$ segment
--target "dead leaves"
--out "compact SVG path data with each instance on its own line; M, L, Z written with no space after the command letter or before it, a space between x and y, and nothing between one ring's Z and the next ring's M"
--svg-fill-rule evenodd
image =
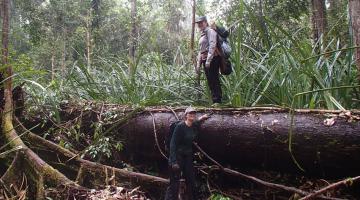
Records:
M93 200L105 200L103 199L112 200L149 200L145 196L140 190L139 192L139 187L136 188L130 191L122 187L108 186L106 186L106 188L102 190L91 190L90 194L88 199Z
M324 125L327 126L333 126L335 123L335 117L331 118L329 118L324 120Z
M351 114L351 111L343 111L337 115L333 114L328 116L330 118L325 119L323 123L324 123L325 126L333 126L338 118L344 118L348 121L346 122L353 122L359 120L360 120L360 116Z

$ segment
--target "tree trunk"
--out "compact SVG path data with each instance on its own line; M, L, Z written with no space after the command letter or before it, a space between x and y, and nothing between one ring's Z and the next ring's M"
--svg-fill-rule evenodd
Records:
M259 2L258 7L259 5L258 12L259 12L258 15L259 22L262 28L263 39L264 43L267 47L267 48L271 48L272 44L271 38L269 34L269 31L267 25L265 21L265 16L263 6L263 0L259 0Z
M294 163L288 149L288 144L290 117L287 110L275 108L244 108L240 109L202 109L198 115L213 112L213 116L201 126L201 132L198 138L199 145L212 156L224 165L232 165L232 167L270 169L280 171L301 173ZM356 175L360 166L360 131L359 112L348 116L338 111L298 110L295 114L295 119L292 148L293 154L302 167L306 170L306 174L325 177L338 177ZM172 111L164 108L148 108L124 124L112 124L112 133L117 141L124 141L125 147L123 153L128 156L141 162L158 160L165 164L167 162L160 154L154 138L153 118L150 112L155 116L156 130L160 147L164 150L164 137L169 131L170 123L176 120ZM92 111L86 111L69 105L61 114L64 121L77 117L79 113L83 113L82 126L89 132L88 128L96 117L99 108L93 105ZM130 112L123 107L109 106L102 109L109 110L121 116ZM177 114L182 114L183 109L174 109ZM335 123L331 125L333 119Z
M349 10L351 22L352 29L353 35L353 40L354 46L360 46L360 0L349 0ZM360 48L356 48L355 51L355 57L356 61L355 61L358 71L358 78L360 83Z
M53 81L55 77L55 51L53 48L51 56L51 80Z
M195 58L194 46L195 40L194 42L195 38L195 23L196 7L196 0L193 0L192 3L192 25L191 32L190 45L191 59L194 65L196 63Z
M195 87L198 90L197 95L198 100L202 99L201 98L201 94L200 92L201 86L201 75L200 70L202 69L196 69L197 65L197 59L201 59L196 57L195 48L194 50L195 44L195 25L196 7L196 0L193 0L192 3L192 21L191 38L190 42L191 60L193 64L196 74L195 83Z
M132 75L134 72L135 61L135 57L137 41L138 30L137 29L137 1L135 0L130 0L131 8L131 30L129 40L129 57L131 61L130 65L129 66L129 73Z
M61 58L61 73L64 77L66 69L66 39L67 31L65 26L63 29L63 36L62 40L63 39Z
M312 12L311 18L312 24L312 31L314 45L318 43L320 38L325 35L326 31L327 25L326 11L325 0L311 0Z
M93 17L91 25L93 30L98 29L100 25L100 5L101 1L99 0L92 0L91 3L91 7L94 14Z
M88 71L91 67L91 62L92 46L91 29L92 29L91 25L92 13L91 9L89 9L87 15L86 19L85 17L86 33L86 49L87 65Z

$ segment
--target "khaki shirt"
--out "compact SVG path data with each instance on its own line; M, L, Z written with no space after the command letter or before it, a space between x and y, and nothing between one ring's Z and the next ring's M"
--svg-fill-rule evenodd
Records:
M201 32L201 36L199 40L199 46L198 63L198 67L200 67L200 63L203 61L204 61L209 64L210 64L214 56L218 55L219 54L217 50L217 32L211 28L209 27L208 27Z

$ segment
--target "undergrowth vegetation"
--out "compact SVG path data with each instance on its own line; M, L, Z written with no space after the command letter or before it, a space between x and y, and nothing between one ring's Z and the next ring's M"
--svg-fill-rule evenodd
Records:
M222 84L224 100L224 106L257 106L268 105L289 107L296 94L315 90L345 86L357 86L353 49L355 48L350 38L348 45L341 44L339 39L330 35L319 40L317 44L313 44L307 36L309 32L307 27L290 28L286 29L268 17L264 17L265 25L254 15L251 7L244 3L239 3L236 14L241 20L235 22L231 28L231 35L230 39L233 49L232 60L234 72L229 76L222 76ZM37 104L57 107L61 101L74 100L82 100L99 101L122 104L147 106L152 105L194 105L207 106L211 104L204 73L201 77L201 87L197 87L192 63L186 49L186 41L182 41L179 48L172 61L168 59L167 53L151 52L147 50L140 50L134 62L130 62L128 58L110 57L94 57L91 67L79 62L75 62L67 68L64 74L56 73L50 82L50 72L32 66L31 58L21 54L14 62L17 73L15 77L19 84L25 82L26 90ZM330 90L303 95L294 101L294 107L299 108L349 109L359 107L360 98L360 87ZM136 70L133 74L128 73L130 67ZM329 30L336 29L336 24Z
M89 68L78 63L72 65L64 76L59 76L49 82L45 71L31 69L27 72L19 71L15 77L19 83L25 82L26 91L41 105L51 105L56 106L59 102L71 99L80 100L103 101L113 103L145 106L150 105L209 105L209 95L204 75L202 75L201 88L196 87L195 73L189 61L185 61L181 64L165 62L160 53L149 53L139 56L136 65L136 73L130 76L128 70L129 64L126 60L111 58L97 58L94 66ZM273 45L268 49L258 50L246 43L248 39L234 33L232 40L235 51L232 58L234 71L230 76L222 76L222 82L225 104L229 106L251 106L272 105L289 107L295 95L302 92L342 86L357 85L356 70L353 60L352 48L341 48L336 40L331 41L319 55L311 46L310 41L298 41L293 39L296 35L290 36L286 34L280 39L273 38ZM295 107L300 108L311 108L344 109L356 108L359 104L359 88L332 90L305 95L295 101Z

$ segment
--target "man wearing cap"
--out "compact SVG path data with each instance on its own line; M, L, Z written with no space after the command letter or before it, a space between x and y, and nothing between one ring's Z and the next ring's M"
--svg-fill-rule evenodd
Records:
M196 69L197 73L200 73L200 69L203 65L209 88L211 92L212 98L213 103L221 103L222 99L222 93L219 75L219 71L221 62L221 59L219 51L217 48L217 33L214 29L210 28L205 15L197 18L195 22L197 25L201 33L201 36L199 40L199 53L197 58L197 62Z
M189 107L185 110L184 117L184 121L179 122L176 126L172 135L170 143L170 154L169 158L170 174L170 185L167 190L165 200L178 200L179 190L180 177L182 172L185 179L186 185L186 192L188 199L193 200L197 200L197 194L195 184L195 175L193 163L193 150L192 148L193 142L196 136L201 122L203 122L210 117L206 114L196 119L196 111L193 107Z

